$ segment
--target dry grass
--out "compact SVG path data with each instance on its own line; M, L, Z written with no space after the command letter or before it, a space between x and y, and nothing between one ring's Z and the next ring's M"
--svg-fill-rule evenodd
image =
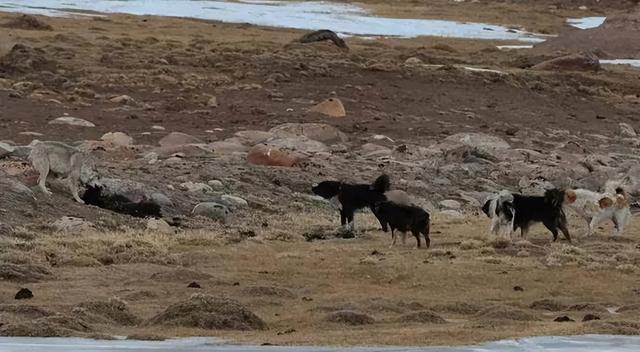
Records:
M316 209L313 213L286 216L257 232L256 236L237 241L227 240L236 228L221 228L218 233L192 232L170 235L131 231L104 233L94 232L76 236L42 233L30 241L19 239L3 240L8 249L1 258L16 263L48 263L55 277L29 285L36 297L30 303L56 311L68 312L80 301L105 301L114 296L126 298L130 312L145 321L174 303L184 301L196 292L235 299L266 322L268 330L247 332L220 331L181 327L158 328L141 326L126 329L118 324L102 324L91 329L92 333L113 334L134 334L142 336L217 335L241 341L308 344L434 344L469 343L506 337L608 331L616 324L556 323L552 319L561 312L545 312L529 308L530 303L549 298L573 304L590 302L600 307L622 306L635 303L635 242L613 240L603 236L576 240L573 245L562 243L550 244L550 236L537 226L528 239L506 243L478 235L478 228L486 228L486 218L434 222L433 249L416 250L413 240L390 249L390 235L376 230L376 220L370 214L357 214L357 226L366 231L356 239L327 239L308 243L302 236L306 228L336 224L335 214L327 209ZM346 310L364 314L375 319L366 328L325 321L328 315ZM638 319L638 310L627 310L620 317L594 310L604 321L615 322L619 319ZM416 318L408 325L403 317L421 317L431 308L446 324L432 324ZM19 285L5 285L0 291L7 298ZM287 233L289 240L274 239L274 233ZM186 288L191 281L196 281L202 289ZM530 251L528 256L517 255L524 249ZM612 247L619 255L608 254Z

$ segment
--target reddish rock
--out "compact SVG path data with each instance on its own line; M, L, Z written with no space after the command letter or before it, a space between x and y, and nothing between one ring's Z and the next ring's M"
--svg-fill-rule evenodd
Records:
M271 147L261 144L252 147L247 156L247 161L252 164L259 165L273 166L292 167L298 164L303 158L295 153L286 152L277 148Z

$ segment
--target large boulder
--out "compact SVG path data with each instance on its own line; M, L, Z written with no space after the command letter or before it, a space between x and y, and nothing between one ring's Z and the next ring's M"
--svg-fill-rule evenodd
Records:
M274 134L270 132L255 130L247 130L243 131L235 132L234 136L239 142L245 145L252 146L257 144L262 143L274 137Z
M311 112L315 112L331 117L338 118L346 116L346 111L343 104L340 99L336 98L329 98L312 107L309 111Z
M586 54L570 54L545 61L533 66L532 69L550 71L598 71L600 68L599 58L594 55Z
M134 141L133 138L122 132L108 132L101 137L102 141L109 143L115 146L128 146L132 145Z
M313 140L303 136L298 137L286 138L277 138L270 140L266 143L268 146L278 148L283 150L287 150L298 151L304 153L314 153L325 152L330 149L323 143L316 140Z
M15 147L12 146L6 143L0 142L0 158L10 155L15 151Z
M192 211L192 215L197 216L201 216L209 218L223 223L227 223L230 212L228 207L224 205L218 203L212 202L205 202L197 204Z
M172 132L159 140L159 145L163 147L172 147L181 145L200 144L204 144L203 141L193 136L184 133L178 132Z
M482 133L458 133L445 138L442 142L431 147L431 149L438 150L443 153L445 157L454 155L458 158L462 158L470 156L476 158L494 161L502 160L512 155L523 156L519 153L511 151L510 145L506 141L499 137Z
M66 125L82 127L96 127L94 126L96 125L89 121L80 118L68 116L62 116L64 117L59 117L53 120L49 121L49 124L56 125Z
M343 143L349 140L347 136L336 128L330 125L317 123L286 123L272 128L269 132L273 134L274 136L282 138L294 138L302 136L306 137L310 139L329 144L338 143Z

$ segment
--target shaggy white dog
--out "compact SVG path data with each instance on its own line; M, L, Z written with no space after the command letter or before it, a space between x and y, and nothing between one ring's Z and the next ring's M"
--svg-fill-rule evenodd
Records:
M610 220L614 223L615 229L614 234L622 234L625 226L630 222L631 215L628 197L622 188L616 188L614 192L599 193L584 189L567 190L567 196L569 199L569 206L588 222L587 236L591 235L595 227L606 220Z

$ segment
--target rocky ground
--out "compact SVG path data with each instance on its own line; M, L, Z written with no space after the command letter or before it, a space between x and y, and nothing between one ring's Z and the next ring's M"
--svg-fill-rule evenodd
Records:
M637 225L634 221L624 236L612 237L609 223L591 238L583 238L584 221L571 217L573 243L550 244L550 235L537 226L528 239L500 240L485 235L488 220L478 215L480 202L491 192L504 188L534 194L549 186L600 189L608 179L621 183L634 198L640 195L638 118L640 71L625 67L599 66L590 56L541 47L531 51L499 51L495 42L433 38L364 40L348 38L349 52L327 43L305 44L291 43L304 32L181 19L116 15L103 18L24 18L11 14L0 14L0 256L0 335L55 336L99 336L124 335L141 338L193 335L223 336L237 341L300 344L461 344L517 336L589 333L639 333ZM339 216L327 203L308 194L311 183L327 179L369 182L383 172L390 174L394 188L406 190L433 215L432 249L411 250L412 241L393 250L369 213L358 214L356 239L335 232ZM60 140L89 150L106 189L134 200L149 199L162 206L163 220L141 219L74 202L64 187L53 182L54 195L49 198L33 187L38 177L25 158L34 140ZM34 297L23 300L13 299L20 288L28 288ZM620 1L620 5L596 10L607 14L629 8Z

